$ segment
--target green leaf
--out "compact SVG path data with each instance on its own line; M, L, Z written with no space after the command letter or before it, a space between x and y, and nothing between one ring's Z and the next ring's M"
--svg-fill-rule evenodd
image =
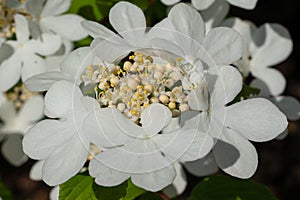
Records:
M96 184L94 182L93 178L89 176L86 174L80 174L71 178L71 179L64 183L60 185L59 199L62 200L87 200L85 199L94 200L119 200L124 197L125 197L126 193L127 182L125 182L118 186L112 187L103 187Z
M138 200L164 200L156 193L151 193L149 192L145 194L138 198Z
M95 20L99 21L103 19L104 16L99 9L98 5L97 4L97 0L72 0L71 6L67 13L70 13L79 14L87 19L91 20ZM89 10L92 12L87 12L85 11Z
M243 180L227 176L212 176L199 183L193 190L188 200L278 200L267 187L261 184L255 182L251 180Z
M132 200L141 195L147 192L147 191L136 186L130 181L132 180L128 180L128 185L126 191L127 192L125 197L121 200Z
M233 101L233 103L241 101L242 99L246 99L252 96L255 96L259 94L260 93L260 89L248 86L249 85L243 84L243 87L241 91L235 98Z
M1 181L0 184L0 197L4 200L13 200L13 197L11 192Z

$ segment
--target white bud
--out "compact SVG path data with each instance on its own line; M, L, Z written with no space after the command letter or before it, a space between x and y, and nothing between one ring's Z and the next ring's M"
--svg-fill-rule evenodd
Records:
M160 95L159 99L163 104L167 104L169 101L169 97L167 95L163 94L161 95Z
M137 81L134 79L128 79L127 83L129 88L133 90L135 90L138 85Z
M165 82L166 87L171 88L174 84L174 80L172 79L167 79Z
M184 103L185 104L181 104L179 107L179 110L182 112L190 110L189 109L189 108L188 104Z
M122 112L126 109L126 107L124 103L120 103L117 105L117 109Z
M160 79L162 78L163 74L159 71L155 71L154 76L154 78L159 80Z

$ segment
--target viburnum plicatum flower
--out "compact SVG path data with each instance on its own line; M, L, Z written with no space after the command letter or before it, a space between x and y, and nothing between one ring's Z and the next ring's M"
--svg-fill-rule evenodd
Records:
M189 96L189 104L192 110L200 110L199 116L202 120L199 120L205 128L207 134L214 138L216 142L212 151L215 162L222 170L231 175L241 178L248 178L252 176L256 170L258 162L257 152L252 144L247 140L258 142L262 142L270 140L276 137L286 129L287 125L287 121L285 116L276 106L266 99L260 98L247 99L236 103L231 103L237 95L242 90L242 77L236 68L229 66L222 66L218 71L212 72L211 76L218 75L213 86L209 74L207 74L206 87L200 87L200 90L195 89ZM186 164L187 169L195 174L203 174L203 160L199 160L199 166L192 162ZM203 98L203 94L206 94L210 92L209 98ZM211 173L211 169L208 169L208 173ZM212 88L209 92L204 91ZM199 169L200 173L197 173L197 169ZM197 163L198 161L193 161Z
M9 40L5 42L5 43L13 47L14 51L10 56L1 63L0 68L0 91L5 91L9 89L17 83L21 77L22 81L24 81L28 78L36 74L41 73L46 71L46 66L45 62L43 58L36 54L45 55L49 55L55 52L59 48L61 44L61 40L59 36L51 35L47 34L43 34L40 39L35 40L30 38L29 27L28 23L25 17L21 15L15 15L16 37L17 41Z
M88 112L87 109L91 106L94 110L94 104L90 102L94 99L85 96L84 98L79 88L71 82L63 81L59 81L50 87L45 96L45 115L51 119L46 119L39 122L27 132L23 140L23 148L25 153L31 158L39 160L44 160L43 167L42 179L48 184L52 186L55 186L66 181L80 171L88 157L89 142L87 139L82 127L82 122Z
M215 2L222 1L226 2L232 5L246 9L254 9L256 5L257 1L258 0L191 0L192 5L197 9L200 10L204 10L208 8L214 4ZM181 1L182 0L161 0L161 2L168 6L173 5Z
M15 166L19 166L27 161L27 157L24 153L22 149L22 139L25 134L28 130L31 127L39 120L43 117L43 109L44 105L42 95L34 94L26 90L23 85L23 87L15 87L14 92L10 92L4 95L2 99L4 99L0 106L0 118L4 124L0 128L0 135L2 142L1 150L3 155L9 162Z
M276 69L271 67L276 65L287 59L291 52L293 47L293 44L289 33L287 29L279 24L267 23L263 25L258 28L252 23L248 21L243 21L238 18L230 18L224 22L224 24L233 28L238 31L241 35L243 39L244 45L244 49L242 59L235 63L234 63L246 78L250 72L254 77L263 81L272 95L275 96L282 94L285 89L286 85L286 81L284 77L280 71Z

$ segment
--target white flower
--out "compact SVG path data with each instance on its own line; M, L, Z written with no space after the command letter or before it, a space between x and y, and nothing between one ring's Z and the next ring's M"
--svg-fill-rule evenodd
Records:
M257 1L258 0L227 0L228 3L232 5L246 9L254 9L256 5ZM225 3L225 0L191 0L192 3L195 8L199 10L204 10L210 7L214 2L219 1L224 1ZM181 1L179 0L161 0L162 3L169 6L177 3Z
M26 132L31 127L39 120L43 117L43 100L40 95L36 95L31 97L27 100L23 104L19 111L17 111L13 102L6 99L0 106L0 118L4 124L0 128L0 135L3 142L1 148L3 156L12 164L16 166L20 166L22 164L27 161L27 156L23 153L22 146L22 139Z
M276 96L282 93L286 86L286 81L283 75L276 69L271 67L280 63L286 59L291 53L293 44L289 33L287 29L282 26L278 24L271 24L267 23L257 28L250 22L241 20L237 18L231 18L224 22L225 25L232 27L236 30L242 35L244 44L244 51L242 59L235 64L243 74L246 77L250 73L255 77L263 81L268 87L272 95Z
M41 40L36 40L30 39L28 23L25 17L21 15L15 15L16 31L16 35L17 41L7 41L6 43L10 45L14 48L14 53L0 64L0 80L1 78L0 87L0 91L5 91L9 89L14 85L15 85L20 78L20 76L24 82L28 78L36 74L44 72L46 68L45 62L43 58L37 55L37 53L43 55L48 55L53 53L60 47L61 43L60 39L58 36L43 34Z
M213 72L211 77L207 73L207 87L210 93L209 99L205 101L202 96L207 93L200 90L195 90L195 94L191 93L189 100L189 104L192 109L202 111L200 114L202 124L206 127L206 133L213 137L216 142L212 152L217 165L228 174L241 178L248 178L252 176L257 168L258 160L256 151L254 147L248 140L259 142L267 141L272 139L279 135L287 126L287 120L283 113L281 113L277 107L267 100L262 98L253 98L229 105L242 88L242 78L239 72L235 68L228 66L222 66L218 72ZM204 168L199 165L200 172L194 172L194 174L203 174ZM190 170L197 170L194 163L190 165ZM212 79L217 75L213 85L211 85L213 81L208 79ZM208 170L208 174L210 174L213 168ZM201 160L197 163L203 163Z
M34 34L39 36L39 32L46 33L53 33L57 34L63 38L71 41L75 41L80 40L86 37L87 33L83 29L80 24L80 22L85 19L79 15L71 14L61 14L68 10L71 4L71 0L27 0L26 3L26 11L33 17L32 21L36 24L31 24L32 32L38 32Z
M197 68L201 67L201 62L205 62L210 67L217 65L225 65L230 64L238 60L242 54L242 41L240 35L232 29L224 27L213 28L206 35L205 25L201 16L196 10L185 4L181 3L174 6L170 11L166 20L168 23L169 31L173 38L174 43L170 43L170 39L153 39L154 47L166 50L173 53L178 56L181 56L191 64L198 65Z
M171 117L171 113L169 109L163 105L155 103L146 108L142 113L141 118L141 122L142 126L139 126L123 116L120 111L114 108L105 108L94 111L85 119L84 126L88 134L91 141L104 151L100 153L90 162L89 171L92 176L96 178L96 183L105 186L113 186L121 183L131 177L132 182L136 185L150 191L158 191L172 183L176 175L173 162L183 159L183 161L194 160L207 154L210 150L212 146L212 142L201 145L202 151L200 154L198 148L192 148L197 132L189 127L186 123L181 127L171 132L164 132L164 128L170 123ZM194 145L200 146L201 142ZM163 134L159 134L162 130ZM200 139L205 140L205 137Z
M47 92L45 98L45 115L51 118L59 118L59 120L51 119L46 119L41 121L31 128L25 136L23 140L23 148L25 153L31 158L39 160L44 160L42 178L49 185L54 186L64 182L80 171L87 159L88 155L89 143L82 128L82 121L87 113L85 102L88 102L87 106L95 106L88 97L83 98L82 94L79 88L72 83L64 81L61 81L54 84Z

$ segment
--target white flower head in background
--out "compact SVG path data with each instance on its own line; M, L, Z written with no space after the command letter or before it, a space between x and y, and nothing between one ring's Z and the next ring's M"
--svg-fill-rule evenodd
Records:
M22 146L22 139L25 134L28 130L31 127L39 120L43 117L43 100L42 96L36 93L29 92L24 86L20 86L14 87L13 92L9 92L5 94L2 94L2 103L0 103L0 118L3 123L0 128L0 135L2 142L1 150L3 155L11 164L15 166L19 166L27 161L27 156L23 153Z
M224 22L224 25L231 27L238 31L242 36L244 45L244 49L242 59L235 63L234 65L236 65L245 78L251 73L255 78L259 79L264 82L271 94L271 95L276 96L283 93L285 89L286 85L286 81L284 77L280 71L276 69L271 67L276 65L282 62L287 59L291 52L293 47L293 43L291 39L290 35L287 29L279 24L267 23L263 25L258 28L252 23L248 21L243 21L237 18L230 18Z
M222 1L226 2L232 5L246 9L254 9L256 5L257 1L258 0L191 0L192 5L198 10L203 10L207 9L215 3L215 2ZM166 5L171 6L181 1L179 0L162 0L160 1Z

